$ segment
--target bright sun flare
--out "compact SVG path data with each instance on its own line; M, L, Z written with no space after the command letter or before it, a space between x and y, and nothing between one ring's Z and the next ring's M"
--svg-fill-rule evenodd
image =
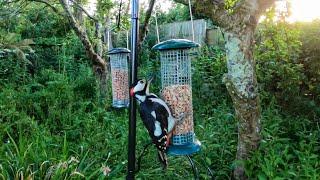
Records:
M291 5L292 4L291 10L292 14L289 18L288 20L291 22L301 21L306 22L307 22L311 21L315 19L320 19L320 0L290 0L292 1Z

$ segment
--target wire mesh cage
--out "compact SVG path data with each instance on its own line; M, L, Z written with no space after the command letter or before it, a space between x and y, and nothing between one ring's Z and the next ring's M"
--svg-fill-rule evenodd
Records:
M112 85L112 91L113 101L112 106L116 108L119 108L128 107L129 103L129 92L128 71L128 61L130 57L130 50L129 50L125 48L114 48L108 52L111 67Z
M152 48L160 51L161 71L161 82L162 86L161 93L163 99L169 106L171 110L174 117L177 118L183 114L186 115L182 123L177 125L173 131L173 134L171 142L173 146L178 146L191 144L195 142L195 137L193 119L192 92L191 60L193 56L195 48L200 46L198 44L188 40L180 39L173 39L157 44Z

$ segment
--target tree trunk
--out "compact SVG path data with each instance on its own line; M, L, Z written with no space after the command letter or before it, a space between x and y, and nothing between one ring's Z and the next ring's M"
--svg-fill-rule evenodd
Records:
M140 30L139 36L140 35L139 39L139 43L138 45L139 49L140 49L144 40L148 33L148 27L149 23L152 13L155 3L155 0L150 0L149 3L148 9L147 9L145 17L144 23L141 29Z
M99 93L99 98L100 102L104 102L107 96L108 91L107 90L108 74L108 67L106 67L103 69L99 66L94 66L93 68L97 81L98 79L99 85L98 83Z
M239 1L231 8L232 12L225 9L227 0L173 0L186 5L191 2L193 11L210 19L228 32L226 35L226 50L228 69L228 73L224 76L224 81L231 96L233 101L237 119L238 119L238 137L237 160L246 160L250 157L250 153L257 149L260 139L260 107L258 93L257 81L255 71L255 63L253 55L254 41L254 32L261 14L265 12L276 0L243 0ZM234 177L237 179L246 179L243 164L237 164L237 165L234 171Z
M66 15L69 21L71 26L75 32L78 37L81 41L84 47L87 54L94 65L99 66L103 69L105 69L106 65L106 61L95 52L91 43L88 37L86 32L83 29L76 21L70 10L68 4L67 6L66 0L60 0L60 2L62 5L66 13Z
M86 32L79 24L71 12L70 8L66 1L67 0L60 0L61 5L62 5L71 26L82 43L89 58L92 61L93 65L93 70L97 78L99 83L100 95L103 98L105 98L107 93L106 91L107 89L106 85L107 79L108 69L107 71L108 64L100 55L95 52Z
M237 160L241 161L246 160L250 157L250 153L258 148L260 140L260 112L258 90L257 81L255 71L255 62L253 56L254 30L255 28L251 29L247 29L240 34L226 33L226 54L227 58L228 72L224 77L224 81L227 87L228 91L232 98L238 122L238 135ZM238 164L234 171L234 177L237 179L246 179L244 168L243 164Z
M105 99L106 99L108 91L107 90L108 75L110 71L109 72L108 63L107 61L106 65L107 66L103 69L98 66L95 67L95 73L96 77L99 82L99 87L100 97L100 101L101 99L103 103ZM96 49L95 47L97 54L101 57L103 57L103 48L102 41L101 28L101 24L98 22L96 22L95 25L95 37L97 42L96 43Z

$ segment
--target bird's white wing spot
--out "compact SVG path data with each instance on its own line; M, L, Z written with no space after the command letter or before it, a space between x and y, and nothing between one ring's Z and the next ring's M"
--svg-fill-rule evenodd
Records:
M154 110L153 112L152 110L151 114L156 120L156 114Z
M161 125L160 127L160 122L156 121L155 121L155 127L154 136L158 137L159 136L162 134Z
M169 114L169 116L173 116L171 114L171 112L168 106L162 99L156 98L150 98L151 101L154 102L158 103L165 107L165 108Z
M167 111L169 115L168 120L168 132L171 132L173 129L176 122L174 117L172 115L170 110L168 106L162 99L158 98L150 98L151 101L158 103L165 107L165 108Z

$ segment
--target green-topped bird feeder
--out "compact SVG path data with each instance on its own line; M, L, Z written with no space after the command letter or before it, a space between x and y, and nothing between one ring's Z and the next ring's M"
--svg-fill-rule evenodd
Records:
M189 40L181 39L174 39L162 42L156 45L151 49L158 50L160 54L161 68L161 85L162 83L161 93L163 100L168 104L171 109L173 116L177 118L180 114L187 114L186 118L183 121L183 123L177 125L173 131L171 142L169 147L168 154L175 155L189 155L198 152L200 149L201 143L195 138L193 117L192 94L192 84L191 65L191 61L195 54L195 49L199 47L199 44Z
M108 53L110 61L111 68L112 84L112 91L113 101L112 106L116 108L124 108L128 107L129 103L129 92L128 71L128 62L130 58L130 50L126 48L113 48L115 49L111 49Z

